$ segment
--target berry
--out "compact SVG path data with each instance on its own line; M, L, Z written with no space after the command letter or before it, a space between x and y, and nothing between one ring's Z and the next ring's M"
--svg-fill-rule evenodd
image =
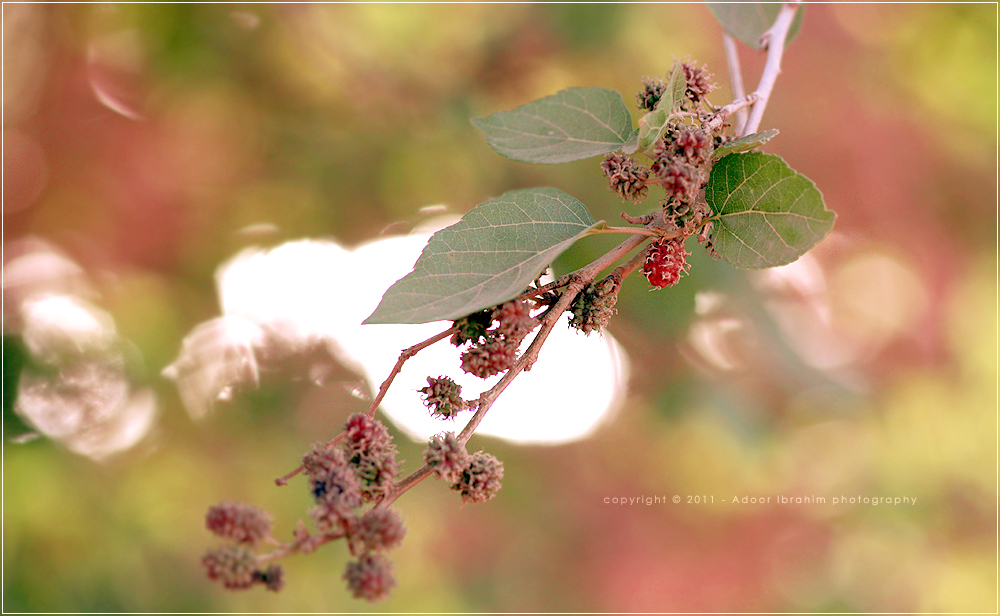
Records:
M706 95L715 89L717 86L710 82L712 75L703 67L698 67L691 63L682 63L682 66L687 84L685 96L694 104L699 104L707 102Z
M657 288L665 288L676 284L689 268L685 258L691 254L684 250L683 240L676 238L662 238L652 242L648 247L643 272L650 284Z
M364 553L357 562L349 562L343 576L347 582L348 588L355 598L363 598L371 602L376 602L387 597L392 588L396 586L391 562L384 556L380 554Z
M631 157L619 152L613 152L605 155L601 165L609 182L609 188L618 194L624 200L636 203L644 200L648 195L647 181L649 177L650 170L644 166L635 162Z
M307 476L311 479L315 480L318 478L323 477L334 468L346 465L346 456L341 448L329 446L326 444L318 443L313 445L312 451L303 456L303 468Z
M657 182L662 185L669 198L690 202L695 200L702 185L707 179L707 174L697 167L682 160L673 159L662 164L656 163L654 168L657 175Z
M683 156L688 163L700 166L708 163L714 150L712 137L701 129L682 125L674 134L673 145L674 151L679 155Z
M467 408L467 404L461 397L461 387L451 378L444 376L438 378L428 377L428 386L419 390L424 396L424 403L434 417L445 419L452 419L462 410Z
M647 78L642 78L643 90L637 94L637 105L640 110L649 111L653 111L661 98L666 89L666 85L662 79L656 78Z
M385 496L392 487L392 483L397 471L396 454L397 450L387 429L383 423L359 412L350 416L346 423L344 444L348 452L348 463L353 466L360 484L360 493L365 502L373 501Z
M206 568L209 579L221 583L226 589L245 589L251 587L255 582L255 574L257 570L255 557L247 548L234 546L225 546L220 548L208 551L202 559L202 563Z
M573 315L569 321L569 325L584 332L587 336L594 330L599 331L608 324L611 317L616 313L615 306L621 286L621 279L617 276L609 276L602 281L592 283L576 296L571 309Z
M489 308L484 310L471 314L454 321L453 325L457 330L452 336L450 340L454 346L460 346L468 341L479 342L486 338L486 333L493 321L493 309Z
M464 371L480 378L486 378L505 371L511 367L517 359L518 345L503 339L495 338L482 344L474 346L461 355L461 366Z
M309 513L320 532L327 534L337 534L347 532L355 517L353 510L362 504L362 490L355 472L348 466L334 468L323 481L314 482L313 493L316 498L317 506L311 509Z
M463 471L457 482L451 488L460 492L465 503L475 503L488 501L494 497L501 487L501 480L504 474L503 464L494 456L481 451L472 454L469 464Z
M531 316L529 304L525 301L513 300L500 305L494 312L493 317L499 324L494 333L510 342L519 343L536 327L537 323Z
M370 551L377 551L390 550L398 546L404 538L406 531L401 518L396 511L391 509L376 508L368 511L360 518L356 533Z
M470 462L470 458L463 444L460 443L454 433L448 431L442 435L438 435L431 438L424 453L424 459L426 464L434 469L436 475L442 479L452 484L457 483L460 479L462 473Z
M255 545L260 540L269 536L272 523L271 515L262 509L249 505L237 503L221 503L210 508L206 516L206 526L208 530L220 536Z

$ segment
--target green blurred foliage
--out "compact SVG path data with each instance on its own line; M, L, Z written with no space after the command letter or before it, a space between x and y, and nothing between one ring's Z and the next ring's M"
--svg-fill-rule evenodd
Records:
M152 387L160 408L155 429L138 446L98 464L45 438L14 440L28 429L13 409L26 349L4 320L4 610L9 611L305 612L316 611L989 611L996 607L996 7L964 5L814 5L787 57L763 126L782 133L764 147L815 181L839 216L834 235L810 256L820 287L797 286L734 271L692 245L692 273L671 290L651 292L639 276L626 281L610 331L625 347L633 367L625 408L592 438L560 447L521 447L484 438L471 441L501 458L507 467L504 490L488 504L463 507L442 483L427 481L399 501L410 532L394 558L400 585L388 602L374 606L351 600L340 578L348 554L341 544L288 560L285 591L230 593L204 579L199 558L215 541L202 526L205 509L222 500L250 501L275 513L278 537L287 538L310 504L300 481L278 489L272 479L294 467L311 442L328 439L364 402L344 393L361 379L345 367L320 385L287 369L222 404L204 422L190 420L172 383L159 376L193 326L219 314L214 277L220 265L247 246L275 246L294 238L329 237L349 246L423 221L421 207L443 203L456 214L512 188L549 184L577 196L601 220L650 208L621 203L606 187L595 160L550 167L511 162L492 153L468 121L575 85L617 88L630 105L641 76L664 75L678 56L709 64L720 87L711 100L724 104L729 90L717 24L698 5L317 5L4 5L5 21L21 28L5 38L5 170L4 215L5 246L31 236L52 242L85 268L128 348L128 374L133 384ZM917 505L732 505L733 495L916 496ZM558 274L579 267L616 243L614 237L584 239L554 265ZM715 495L715 504L610 505L605 497ZM41 172L14 146L16 135L29 137L45 155ZM408 469L419 461L421 447L398 435ZM763 60L746 49L740 54L750 84ZM27 184L37 175L45 188L33 194L8 176ZM877 262L887 278L868 277Z

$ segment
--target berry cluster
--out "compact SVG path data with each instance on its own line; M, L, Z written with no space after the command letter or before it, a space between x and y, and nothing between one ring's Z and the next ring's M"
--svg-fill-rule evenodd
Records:
M685 81L684 95L675 105L661 136L643 154L652 161L647 168L622 152L606 154L601 164L610 188L626 201L639 202L647 197L649 184L661 185L666 195L661 204L662 229L667 237L653 241L647 248L643 271L650 283L658 289L674 285L689 270L683 245L685 238L695 235L711 254L711 211L704 199L704 189L710 176L715 148L728 140L722 133L723 127L710 122L714 111L706 97L716 87L704 67L686 62L679 65ZM620 280L615 287L609 283L602 287L592 284L576 297L570 309L573 314L570 324L586 333L604 327L613 314ZM644 78L642 90L637 94L637 105L641 111L654 111L667 89L665 80ZM651 214L635 217L622 214L632 224L647 224L657 219Z
M252 548L262 541L276 543L270 536L271 517L266 511L248 505L225 503L211 507L206 517L206 527L217 535L234 540L238 544L210 550L202 560L209 578L230 589L245 589L259 583L276 592L283 586L282 569L268 561L296 552L311 552L324 543L345 537L350 551L359 560L349 563L343 577L355 597L376 601L384 598L395 584L390 563L383 553L396 547L401 543L406 531L401 518L395 510L376 506L362 513L358 510L367 502L378 503L392 491L397 470L396 449L385 425L363 414L354 414L347 419L341 442L314 445L311 451L303 456L301 469L307 477L315 505L308 511L317 532L312 534L301 521L293 534L293 540L268 555L255 555Z
M537 321L530 315L530 304L520 300L511 300L491 310L490 315L490 325L497 324L494 328L482 329L476 338L464 334L456 339L457 333L451 340L457 345L472 341L472 346L461 355L461 365L463 370L480 378L486 378L507 370L517 361L519 344L537 325ZM477 317L478 321L471 320L473 315L455 323L461 333L467 331L475 331L476 327L475 323L482 323L482 317Z
M493 498L500 489L504 471L503 464L494 456L480 451L470 455L464 446L453 433L449 432L431 438L423 455L426 464L433 469L436 475L450 484L453 490L460 492L465 503L473 503L484 502Z
M699 128L679 124L670 127L662 139L655 143L652 151L653 163L650 168L650 173L667 193L666 204L675 201L691 204L695 203L699 196L699 192L708 180L713 143L711 136Z
M615 307L622 282L621 277L616 275L610 275L604 279L590 284L577 295L571 306L572 315L569 322L570 326L580 330L588 335L593 331L600 331L605 327L616 312Z

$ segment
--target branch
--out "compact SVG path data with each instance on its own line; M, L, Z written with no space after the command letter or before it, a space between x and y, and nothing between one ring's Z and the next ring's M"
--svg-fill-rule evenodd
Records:
M370 418L374 417L378 407L386 394L394 379L400 372L403 364L410 358L425 348L455 333L458 329L454 326L433 336L402 351L391 372L381 385L377 394L364 414ZM302 471L304 467L300 466L282 477L275 479L276 485L281 486L287 485L287 481ZM326 443L326 446L335 446L344 438L345 432L342 432Z
M734 99L740 99L745 97L745 91L740 63L736 43L732 36L725 32L723 34L723 45L727 59L728 71L730 75L732 94ZM735 129L736 134L742 134L748 115L745 108L737 109Z
M646 229L637 229L633 235L595 261L573 273L570 281L557 302L546 314L542 321L541 327L524 353L494 386L480 395L477 410L456 438L463 444L467 443L494 402L519 373L530 369L537 359L539 351L560 317L568 308L578 293L594 280L599 273L612 265L622 257L645 242L648 238L647 232L662 223L651 223ZM396 483L390 494L378 503L376 507L388 507L404 493L431 474L433 470L430 466L425 465ZM632 272L645 259L644 255L640 253L614 271ZM672 237L678 234L669 234L655 233L665 237Z
M771 28L761 37L762 47L766 47L768 54L758 87L754 93L760 99L754 104L747 122L740 134L741 137L757 131L776 79L781 70L781 62L785 44L790 27L802 0L787 0L783 6Z
M718 110L705 126L707 130L712 131L719 129L729 116L734 112L744 112L746 107L753 105L759 101L758 93L752 93L741 98L735 100L724 106Z

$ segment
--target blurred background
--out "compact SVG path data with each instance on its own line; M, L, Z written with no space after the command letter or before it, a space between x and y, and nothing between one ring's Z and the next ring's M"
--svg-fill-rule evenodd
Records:
M466 506L440 482L426 481L398 501L410 532L393 556L400 585L387 602L373 606L350 598L340 577L349 555L340 543L286 561L286 589L229 592L205 579L199 557L218 542L204 528L204 511L219 500L252 502L276 514L275 535L286 540L310 503L302 481L274 487L312 442L330 439L378 386L323 336L327 324L231 317L218 281L228 262L309 239L323 250L271 263L272 274L244 281L257 297L291 295L324 310L351 304L359 287L335 257L369 241L418 229L433 214L458 214L509 189L554 185L582 200L599 220L643 212L609 192L596 159L556 166L532 166L496 156L468 121L569 87L594 85L618 89L631 107L643 76L663 76L677 57L707 64L720 88L710 97L717 105L730 101L720 30L703 5L433 5L5 4L3 8L3 606L6 611L863 611L992 611L996 610L997 436L997 12L988 5L808 5L801 33L792 43L762 126L782 131L766 148L812 179L839 216L833 234L793 266L759 272L735 271L691 243L692 274L668 291L650 292L642 277L627 280L609 331L631 368L619 385L617 410L582 438L546 446L476 436L469 447L494 452L506 465L504 489L488 504ZM558 392L604 377L583 371L552 379L552 394L530 406L542 418L574 415ZM579 266L619 240L589 238L558 260L557 273ZM740 56L752 91L764 58L745 47ZM409 470L423 448L392 425ZM660 496L659 504L615 505L608 499ZM916 504L865 504L863 498L906 496ZM826 503L776 503L778 497L826 497ZM732 504L743 497L771 497L770 504Z

